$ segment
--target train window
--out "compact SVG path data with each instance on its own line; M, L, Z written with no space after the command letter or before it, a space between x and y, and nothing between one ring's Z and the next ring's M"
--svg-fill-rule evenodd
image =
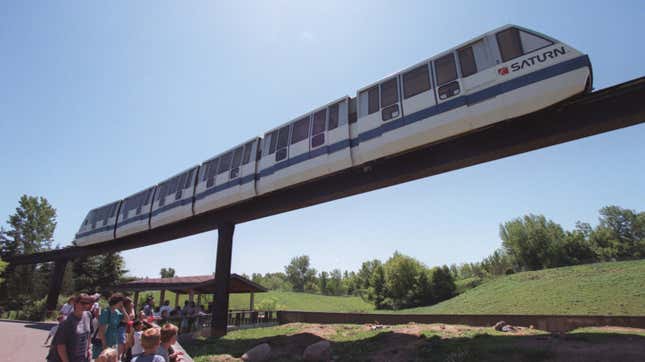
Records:
M404 98L409 98L424 92L430 89L429 71L426 63L404 74L403 76Z
M462 77L467 77L473 74L477 73L477 68L474 54L472 46L468 46L458 50L458 53Z
M397 79L396 77L382 83L381 84L381 107L384 108L389 106L398 102L398 92Z
M278 131L276 130L267 135L269 141L268 152L269 155L275 153L277 141L277 137Z
M326 109L320 111L315 113L313 118L314 118L313 122L312 131L312 136L321 133L325 131L326 115Z
M332 130L338 127L339 121L339 104L335 104L329 107L328 106L329 114L329 121L328 130Z
M188 173L187 178L186 176L185 182L183 188L184 189L186 189L190 187L191 185L192 177L195 170L193 169L191 169Z
M244 147L244 151L242 164L245 165L250 162L251 153L252 151L253 145L255 141L254 141L247 143Z
M437 74L437 84L440 85L453 81L457 78L457 74L454 56L452 53L450 53L436 60L435 61L435 67Z
M294 144L308 138L309 128L309 116L301 119L297 121L293 124L293 130L291 138L291 144Z
M510 28L497 33L496 36L503 62L505 62L520 56L523 54L518 30L515 28Z
M240 166L242 160L243 148L244 147L237 147L239 148L235 149L233 155L232 168L236 168Z
M220 160L218 168L218 174L219 174L223 173L229 170L231 165L232 152L227 152L226 154L220 157Z
M534 34L529 33L524 31L520 31L520 38L524 54L529 53L553 44L553 42Z
M287 146L288 142L290 125L288 125L281 128L278 133L277 142L277 149L281 149Z
M360 112L360 117L377 112L380 108L379 101L379 87L380 86L376 85L360 93L360 102L359 100L360 107L359 114Z

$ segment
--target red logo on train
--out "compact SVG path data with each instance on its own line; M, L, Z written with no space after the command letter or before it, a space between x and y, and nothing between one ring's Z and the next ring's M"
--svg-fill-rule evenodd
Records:
M509 69L507 67L503 67L498 69L498 74L501 75L505 75L509 73Z

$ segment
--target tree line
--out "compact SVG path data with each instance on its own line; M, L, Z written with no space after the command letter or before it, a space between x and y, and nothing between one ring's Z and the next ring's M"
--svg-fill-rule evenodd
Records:
M5 260L17 255L43 252L60 248L53 245L53 236L56 225L56 210L45 198L23 195L14 213L8 217L8 228L0 227L0 258ZM0 280L0 303L5 309L21 311L17 318L32 319L41 319L46 295L48 291L53 263L6 266ZM92 292L104 292L111 287L124 281L124 276L127 272L123 258L117 252L101 255L76 259L67 264L62 283L61 295L72 295L75 291ZM0 260L0 273L5 265Z
M645 258L645 213L616 206L608 206L600 209L598 223L595 229L587 222L577 222L573 230L566 230L560 225L542 215L529 214L502 224L499 232L502 243L501 247L479 262L450 265L450 271L456 279L483 278L518 272L607 261L615 261Z

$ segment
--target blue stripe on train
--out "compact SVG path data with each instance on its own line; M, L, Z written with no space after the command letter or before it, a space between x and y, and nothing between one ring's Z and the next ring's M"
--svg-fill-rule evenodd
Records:
M590 62L588 56L584 55L534 72L482 90L472 94L458 97L452 100L432 106L384 124L374 129L362 133L356 138L342 140L333 144L293 157L260 171L257 175L249 175L208 189L196 195L194 200L200 200L210 195L229 188L255 181L257 179L268 176L280 170L322 155L333 153L352 147L356 147L362 142L369 141L386 133L439 114L467 105L475 104L528 85L571 71L584 67L590 67ZM193 197L176 201L152 212L152 217L166 211L193 201ZM77 238L103 231L106 227L81 234L77 234Z

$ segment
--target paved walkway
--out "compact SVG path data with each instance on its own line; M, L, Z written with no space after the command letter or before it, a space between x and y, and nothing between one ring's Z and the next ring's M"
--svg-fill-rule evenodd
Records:
M18 361L33 362L45 361L45 358L48 352L48 348L43 345L43 343L47 337L49 330L55 323L28 322L20 321L0 320L0 362L14 362Z

